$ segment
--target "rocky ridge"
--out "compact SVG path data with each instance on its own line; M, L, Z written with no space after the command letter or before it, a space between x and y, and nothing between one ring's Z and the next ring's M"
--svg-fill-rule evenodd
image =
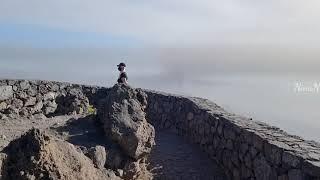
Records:
M144 111L147 104L146 98L146 94L139 90L134 89L128 86L115 85L111 90L109 94L104 94L104 101L99 102L103 105L97 108L99 116L94 114L88 115L89 99L83 92L82 87L70 88L67 92L55 91L44 92L45 94L39 101L35 99L35 102L31 103L26 99L24 101L14 94L11 86L0 86L0 95L5 103L13 102L18 100L22 101L21 106L5 107L11 109L17 108L15 113L11 113L7 114L6 118L12 118L25 115L20 112L29 106L29 110L25 117L32 119L36 116L32 112L38 102L45 104L50 103L57 104L49 111L47 106L43 106L40 113L42 117L61 114L83 114L84 118L71 119L64 125L44 130L32 129L10 143L0 154L0 169L1 179L7 180L14 179L85 179L95 180L110 179L152 179L151 173L147 170L146 159L154 143L154 138L155 134L153 126L147 122ZM82 134L79 139L65 134L76 132ZM22 92L24 93L30 90L30 86L25 85L22 91L17 90L18 94ZM100 129L105 132L99 135L100 130L99 125L101 122L104 128ZM94 133L87 136L83 134L89 132ZM100 121L96 121L98 116ZM32 96L27 99L32 99Z
M299 137L290 135L278 128L244 117L227 112L222 108L207 99L187 97L148 90L142 90L148 95L145 119L158 130L162 129L181 136L201 148L205 154L220 165L229 179L271 179L286 180L297 179L320 180L320 143L305 140ZM136 160L133 154L129 155L125 150L116 139L106 142L106 135L110 133L110 126L100 120L97 125L94 117L86 115L91 106L98 108L99 101L107 96L111 88L95 87L56 82L38 81L13 80L0 80L0 107L1 123L7 121L10 125L10 120L23 118L21 122L26 120L32 123L45 119L45 124L51 120L43 116L56 118L60 114L82 114L84 118L71 119L67 124L54 129L53 136L66 141L72 144L85 155L90 158L90 163L99 170L105 164L104 168L111 170L119 177L123 178L127 175L136 178L143 174L137 175L138 170L143 171L144 167L141 156ZM44 106L35 114L32 109L37 109L32 97L36 97L36 103L49 104L55 102L57 107L54 113L49 113L51 105L46 113L46 106ZM6 165L8 154L1 152L0 157L0 170L6 169ZM3 139L10 139L12 136L4 136L3 131L0 131L0 146ZM35 95L29 94L28 82L36 91ZM71 92L79 92L81 97L77 100L78 94L73 97L66 95ZM59 113L59 107L72 108ZM44 98L45 94L56 94L53 99L48 95ZM66 99L72 103L65 102L64 97L71 97ZM102 127L100 135L97 127ZM144 158L149 153L142 153ZM124 107L134 106L130 103ZM180 172L181 168L172 172ZM128 112L129 117L135 117ZM138 100L140 105L145 104ZM30 97L29 102L25 97ZM71 106L73 101L76 106ZM135 172L131 176L129 172ZM195 179L200 176L195 175ZM84 98L88 100L80 100Z

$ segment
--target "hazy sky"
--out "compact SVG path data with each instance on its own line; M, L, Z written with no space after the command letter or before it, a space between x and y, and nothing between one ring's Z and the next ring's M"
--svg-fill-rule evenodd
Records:
M81 38L81 32L86 36L91 32L93 37L97 36L114 38L125 39L152 44L168 46L189 46L201 44L232 43L248 43L291 44L298 45L302 43L307 43L315 46L319 41L318 35L320 28L319 20L320 14L319 10L320 2L316 0L263 0L259 1L249 0L221 0L163 0L159 1L149 0L140 0L134 1L124 0L120 1L102 0L67 0L30 0L26 1L16 0L2 0L0 10L0 19L4 27L17 24L22 25L9 27L21 29L21 33L27 31L26 35L40 32L41 39L48 35L57 33L65 37L63 33L74 32L80 32L74 36L79 35Z
M133 86L180 93L208 98L228 109L277 125L292 133L319 140L319 116L318 110L320 94L296 94L291 87L298 79L304 82L304 75L312 75L306 80L319 82L320 52L320 0L145 0L0 0L0 78L42 79L66 81L109 86L113 85L118 75L116 64L123 60L128 66L129 83ZM284 75L291 76L287 79Z
M115 64L120 61L126 61L133 72L142 74L151 71L155 74L172 74L179 77L198 76L214 73L260 72L305 73L314 73L318 71L320 53L319 49L320 37L320 1L316 0L303 1L299 0L226 0L222 1L218 0L139 0L135 1L123 0L44 0L1 0L0 13L0 47L1 75L5 76L45 78L56 79L67 78L71 75L69 71L74 72L72 76L80 76L76 73L89 67L95 70L87 72L86 77L95 78L105 76L110 76Z

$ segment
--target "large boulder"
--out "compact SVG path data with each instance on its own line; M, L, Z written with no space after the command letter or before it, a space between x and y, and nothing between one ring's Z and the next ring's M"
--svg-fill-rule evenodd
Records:
M32 129L20 138L11 142L5 149L4 151L8 156L3 167L3 180L16 179L16 180L27 179L44 179L48 180L63 179L74 179L83 180L120 179L111 172L105 169L102 170L95 168L93 162L80 151L79 151L71 144L65 141L52 138L45 133L37 129Z
M153 126L147 122L146 117L145 110L147 103L147 95L140 89L134 89L127 85L121 84L115 84L110 90L106 97L102 102L98 111L98 116L103 125L104 130L107 136L120 145L125 154L134 159L139 159L149 154L152 148L155 143L154 139L155 135L155 131Z

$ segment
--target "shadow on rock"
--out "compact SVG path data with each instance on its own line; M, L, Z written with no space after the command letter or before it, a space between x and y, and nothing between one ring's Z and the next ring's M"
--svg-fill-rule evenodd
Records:
M88 116L77 118L73 118L69 119L65 125L57 127L51 129L55 131L59 134L61 138L76 146L87 156L94 161L95 165L99 167L104 167L112 169L116 171L119 169L123 169L125 165L128 158L125 154L123 154L119 146L115 143L107 138L102 128L102 124L97 120L95 115L88 115ZM121 173L118 174L120 177Z
M113 143L109 141L105 136L102 128L100 128L101 124L97 121L96 120L96 116L94 115L88 115L88 116L77 118L73 118L69 119L65 125L53 128L52 129L57 132L66 140L71 143L75 145L82 146L89 148L93 147L97 145L103 145L108 146Z
M7 156L6 160L2 169L2 179L7 180L13 179L16 180L28 180L37 179L42 180L53 179L79 179L83 180L90 179L88 180L113 179L119 179L113 172L109 170L96 168L92 161L81 152L73 145L65 141L51 137L45 131L41 131L38 129L32 129L22 136L22 137L11 142L3 151Z

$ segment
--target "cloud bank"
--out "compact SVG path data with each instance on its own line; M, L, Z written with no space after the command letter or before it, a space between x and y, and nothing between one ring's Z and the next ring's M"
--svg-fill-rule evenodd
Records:
M90 67L95 70L87 72L95 79L110 75L105 72L113 72L114 64L120 61L125 61L130 64L131 71L141 78L146 73L161 74L162 80L175 78L181 80L193 77L201 77L218 73L228 74L233 73L318 73L320 53L318 47L320 40L320 10L320 2L316 0L303 1L299 0L263 0L259 1L249 0L240 1L236 0L170 0L152 1L140 0L135 1L123 0L67 0L30 0L26 1L14 0L2 0L0 8L0 25L12 24L17 25L15 31L9 35L17 38L7 38L9 33L0 30L0 60L2 64L2 73L10 77L20 73L19 77L31 72L36 73L30 77L42 78L41 74L45 74L56 68L62 72L53 73L47 78L51 79L58 78L79 77L79 73ZM28 25L31 35L20 35L27 32L23 27ZM67 71L68 66L74 66L73 70ZM58 47L52 48L47 48L53 44ZM62 45L70 45L67 49Z
M34 24L63 29L71 31L100 32L117 35L134 37L142 40L147 43L166 46L196 46L200 44L204 44L209 45L222 43L233 44L252 43L283 44L288 45L293 44L297 45L301 44L312 46L319 41L320 24L318 20L320 16L320 2L316 0L300 1L302 0L264 0L260 1L246 0L241 1L233 0L202 0L198 1L190 0L169 0L157 1L153 0L149 1L143 0L134 1L124 0L120 1L112 0L92 0L88 1L82 0L49 0L45 1L37 0L19 1L21 0L2 0L0 10L0 21L6 22L28 24Z

